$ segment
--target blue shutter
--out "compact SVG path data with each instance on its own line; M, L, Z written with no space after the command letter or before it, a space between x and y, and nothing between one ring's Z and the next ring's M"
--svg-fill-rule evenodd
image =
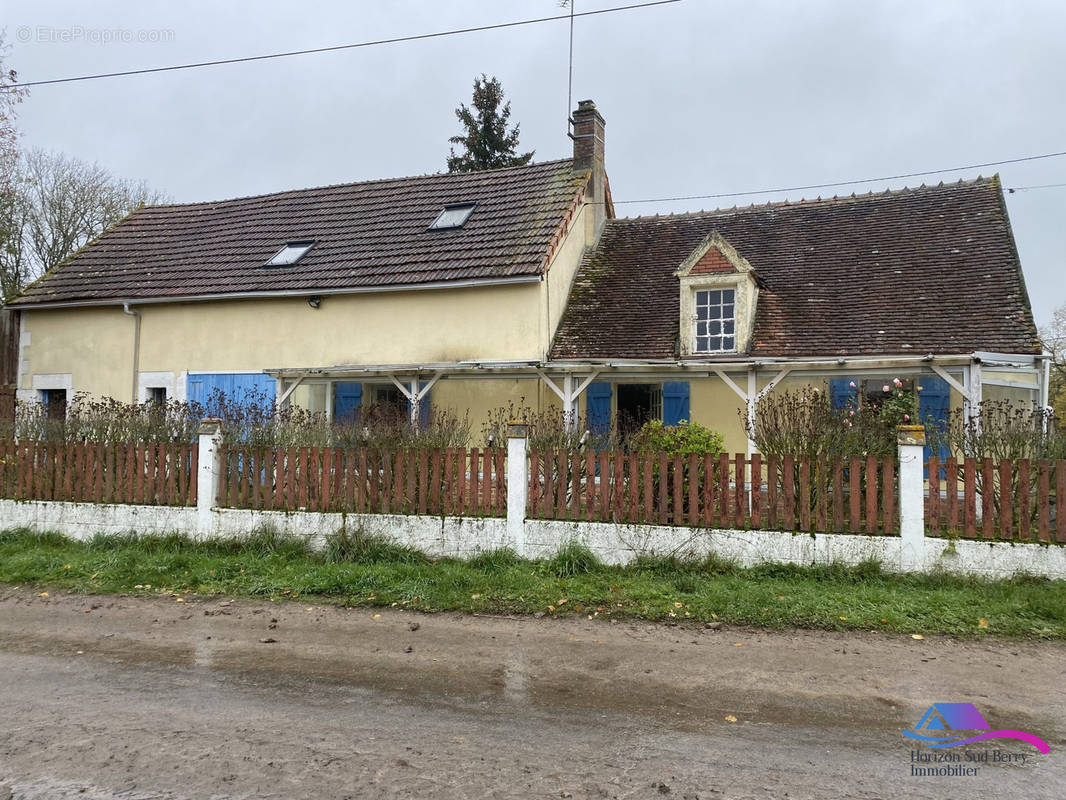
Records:
M602 381L597 381L589 384L586 390L586 413L588 429L593 435L603 435L610 431L612 387L610 382Z
M206 413L217 414L221 410L212 402L219 392L224 393L228 401L243 405L261 403L265 406L273 406L276 394L276 380L270 376L262 373L240 373L202 374L190 373L187 377L187 399L203 406Z
M919 420L929 428L935 428L941 431L946 429L950 413L950 388L947 382L940 377L924 376L918 382L921 387L919 394ZM936 455L941 459L945 459L950 454L945 447L941 447ZM927 444L924 451L924 456L927 461L933 454L931 446Z
M688 382L664 382L662 392L663 424L669 426L678 426L683 421L688 422L690 418L690 391Z
M829 380L829 389L831 405L834 410L858 410L858 381L851 378L839 378Z
M334 399L333 420L339 422L354 422L361 404L362 390L362 384L358 382L339 382L334 385Z

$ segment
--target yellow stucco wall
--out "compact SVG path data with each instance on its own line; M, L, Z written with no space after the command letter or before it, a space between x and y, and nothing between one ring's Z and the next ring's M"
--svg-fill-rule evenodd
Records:
M324 367L346 364L391 364L540 358L540 283L490 287L326 296L318 310L310 308L305 298L136 305L141 317L139 372L251 370ZM131 386L134 321L117 307L23 311L25 330L31 335L22 355L27 364L21 388L29 388L32 374L72 373L75 390L128 400Z

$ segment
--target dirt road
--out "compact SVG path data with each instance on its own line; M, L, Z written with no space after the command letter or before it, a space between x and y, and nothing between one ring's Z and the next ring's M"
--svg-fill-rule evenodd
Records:
M208 599L54 596L0 588L0 799L337 798L390 797L715 798L1062 797L1066 792L1066 647L1057 643L1008 642L791 631L714 630L595 620L512 619ZM972 701L995 728L1019 728L1039 735L1052 746L1047 756L1016 740L971 745L966 752L991 754L972 776L914 776L912 759L912 752L931 753L902 736L934 701ZM995 753L1026 756L1025 763L993 761Z

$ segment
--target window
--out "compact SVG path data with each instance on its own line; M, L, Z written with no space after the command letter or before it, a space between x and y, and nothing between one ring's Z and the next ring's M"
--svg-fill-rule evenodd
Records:
M148 402L155 405L165 405L167 400L167 392L165 387L148 387L146 397Z
M47 419L57 421L63 421L66 419L67 403L67 394L65 389L52 389L50 390L41 390L41 402L45 407Z
M296 263L313 247L314 242L310 240L296 241L289 242L270 259L266 262L265 266L288 266Z
M662 387L658 384L623 384L617 384L617 414L619 430L624 434L633 433L650 420L662 420Z
M461 228L466 222L472 213L476 204L472 203L446 205L429 227L430 230L439 230Z
M716 289L695 291L695 352L701 353L734 351L736 347L735 289Z

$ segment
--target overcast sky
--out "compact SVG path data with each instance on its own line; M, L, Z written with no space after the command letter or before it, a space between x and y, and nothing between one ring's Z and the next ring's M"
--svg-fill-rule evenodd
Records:
M607 121L607 165L615 200L711 194L867 178L1066 151L1065 2L942 0L759 2L752 0L684 0L676 4L576 20L573 100L593 98ZM552 22L510 29L277 60L34 88L19 112L24 147L40 146L98 162L120 176L144 180L177 201L221 199L276 190L442 171L457 124L453 109L469 99L474 76L484 72L502 80L525 146L543 160L567 156L567 23ZM353 2L68 2L6 0L3 22L11 48L7 59L25 81L334 45L567 13L556 0ZM1008 193L1007 202L1038 325L1066 300L1066 187ZM794 198L968 178L999 171L1007 188L1066 182L1066 157L829 191L788 192ZM706 200L618 205L620 216L731 206L735 201ZM578 12L627 4L627 0L576 0ZM764 194L736 202L766 202L786 195Z

